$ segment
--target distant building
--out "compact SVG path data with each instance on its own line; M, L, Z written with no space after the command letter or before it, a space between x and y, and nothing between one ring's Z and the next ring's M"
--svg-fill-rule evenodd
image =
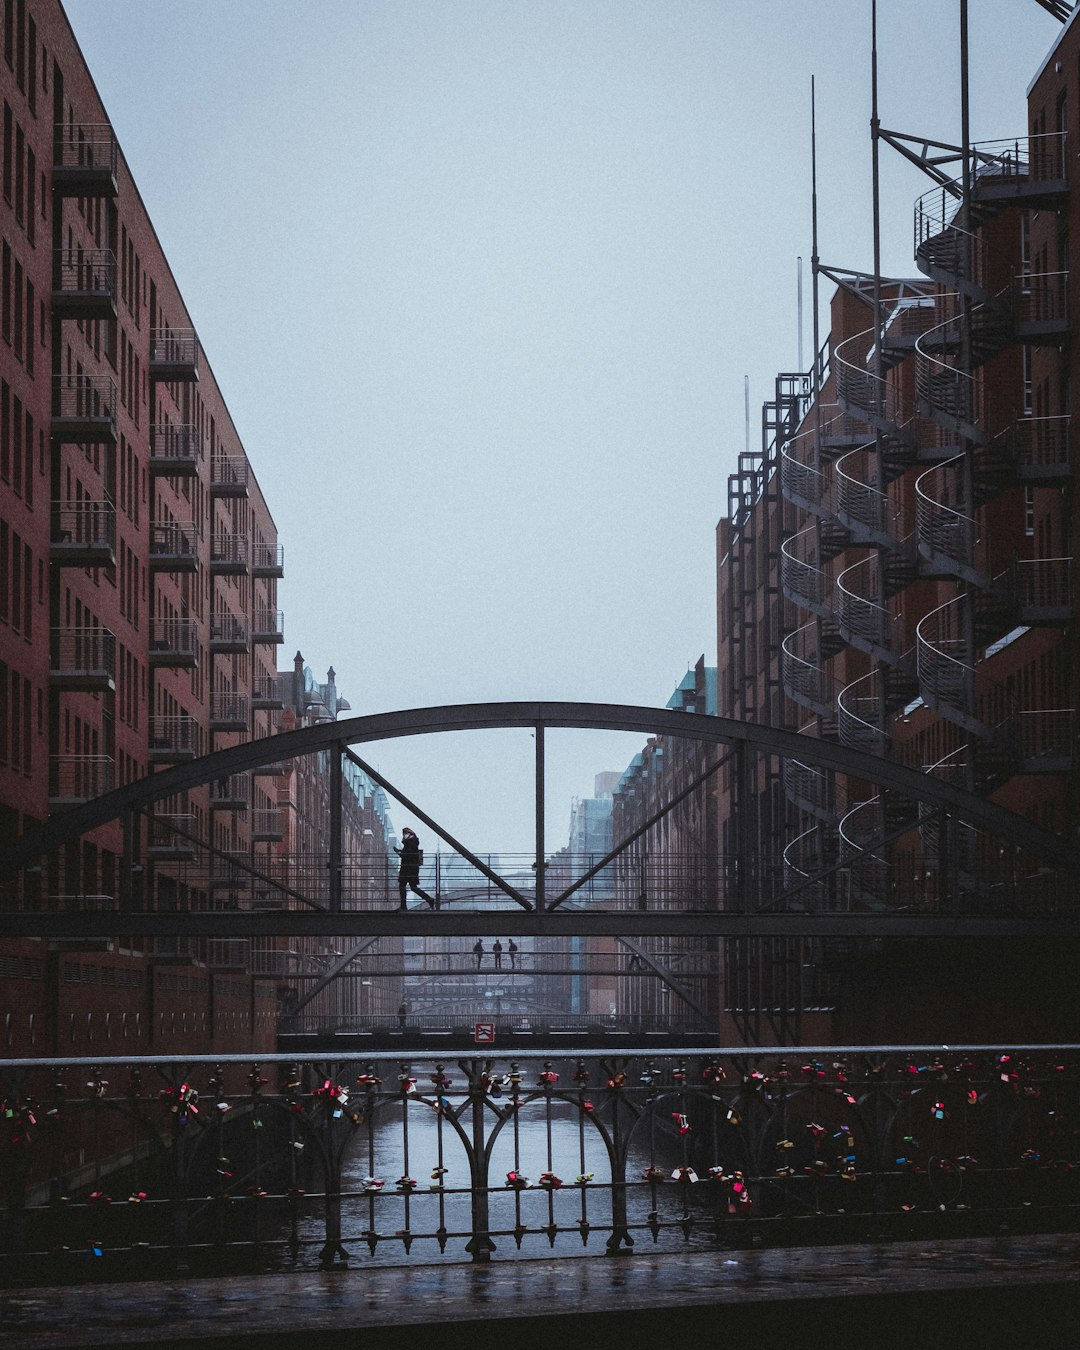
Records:
M695 909L713 905L717 884L718 852L715 775L708 772L718 758L718 747L695 740L653 736L624 772L614 790L612 818L614 844L631 837L695 782L699 785L640 834L614 863L612 883L617 903L624 908ZM615 951L625 973L618 978L615 1000L620 1017L714 1023L719 1015L715 938L641 938L640 949L673 977L673 983L691 997L688 1003L669 982L640 973L644 963L621 943ZM702 656L677 687L666 705L670 708L700 715L716 715L716 670L706 666Z

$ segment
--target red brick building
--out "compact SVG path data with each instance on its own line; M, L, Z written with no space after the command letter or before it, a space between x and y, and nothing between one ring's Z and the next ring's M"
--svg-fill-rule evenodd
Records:
M0 353L0 840L8 842L48 815L160 769L274 730L280 708L275 649L284 636L276 589L284 564L274 520L66 17L58 0L4 0L0 7L2 142ZM88 1053L113 1047L230 1050L272 1046L280 991L273 979L256 978L236 942L168 938L135 940L120 934L94 951L29 939L1 944L4 1047L16 1053ZM257 864L285 834L273 773L263 772L193 790L160 804L138 827L138 866L123 867L120 827L102 828L19 884L9 903L111 910L125 894L166 908L213 907L230 879L221 857L200 853L193 840L209 840L221 855Z
M833 270L832 327L813 371L780 375L763 414L762 450L741 456L718 533L719 712L751 718L889 759L985 797L1062 836L1075 836L1077 685L1074 538L1071 317L1079 311L1067 243L1077 209L1074 178L1080 24L1070 20L1029 91L1030 127L1009 141L955 147L946 169L927 163L929 190L914 204L915 270L904 280ZM1076 1009L1069 951L1053 942L739 938L725 943L724 1031L755 1041L1056 1038ZM999 914L1060 911L1069 890L1035 855L844 775L791 761L761 765L741 802L730 771L721 779L721 850L751 852L822 909L856 912ZM908 221L885 221L885 230L909 229Z

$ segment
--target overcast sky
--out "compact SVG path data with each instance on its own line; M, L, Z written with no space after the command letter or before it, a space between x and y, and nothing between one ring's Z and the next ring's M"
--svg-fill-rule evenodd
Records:
M83 0L65 0L69 15L277 524L286 552L284 665L298 648L321 680L331 663L356 714L457 702L542 698L662 705L699 653L715 664L715 524L726 508L726 480L744 443L744 376L749 376L753 443L776 371L797 367L797 256L806 258L805 365L810 364L810 75L817 81L821 259L837 266L870 270L869 0ZM407 791L479 850L524 850L531 845L531 739L520 732L378 746L369 755ZM881 119L886 127L950 142L959 138L957 0L880 0ZM1061 27L1032 0L980 0L971 6L973 138L1024 135L1026 86ZM549 742L548 847L565 842L571 794L589 795L595 771L624 767L641 739L599 734ZM913 275L911 207L928 183L889 150L883 152L884 270Z

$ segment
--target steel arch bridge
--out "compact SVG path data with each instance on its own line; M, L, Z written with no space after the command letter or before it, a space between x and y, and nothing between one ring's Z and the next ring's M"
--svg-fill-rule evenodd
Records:
M573 907L573 897L594 872L617 859L635 840L723 766L731 766L735 786L746 784L761 758L786 760L863 780L950 821L961 822L1016 847L1047 871L1080 872L1080 848L993 802L905 766L836 744L768 726L713 716L637 706L568 702L511 702L455 705L390 712L319 724L240 744L148 776L59 814L0 852L0 878L41 866L43 858L97 828L119 821L124 835L119 904L124 932L132 935L373 937L397 934L483 936L491 930L492 910L402 913L350 907L341 879L342 762L350 761L483 874L508 902L498 913L498 928L510 936L616 936L626 940L647 936L764 937L1077 936L1080 924L1072 913L1025 913L1023 906L996 913L914 912L882 907L869 912L816 910L806 901L811 888L829 874L750 893L737 885L691 909ZM223 778L320 752L336 755L338 769L330 775L330 844L328 901L316 903L292 891L278 909L183 912L146 911L126 895L125 878L138 863L138 821L157 801ZM545 892L544 839L545 730L549 729L616 730L695 741L716 753L704 771L583 876L553 895ZM500 875L368 764L352 747L416 735L523 727L535 736L535 867L529 891ZM9 935L98 939L116 932L118 912L65 912L43 908L0 911L0 922ZM891 841L876 839L864 853Z

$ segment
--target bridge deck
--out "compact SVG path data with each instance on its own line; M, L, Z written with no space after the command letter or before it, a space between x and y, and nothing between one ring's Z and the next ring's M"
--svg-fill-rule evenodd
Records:
M759 1346L902 1347L947 1343L952 1336L971 1346L1074 1350L1080 1298L1080 1237L1056 1235L770 1250L700 1252L664 1255L640 1251L629 1259L575 1258L506 1261L482 1267L454 1264L355 1268L327 1273L261 1275L244 1278L35 1289L0 1293L0 1339L25 1350L146 1344L214 1347L296 1347L305 1335L333 1332L335 1345L361 1344L374 1350L417 1346L421 1326L433 1332L440 1347L551 1347L553 1336L569 1336L582 1346L659 1346L694 1337L713 1345L741 1332Z

